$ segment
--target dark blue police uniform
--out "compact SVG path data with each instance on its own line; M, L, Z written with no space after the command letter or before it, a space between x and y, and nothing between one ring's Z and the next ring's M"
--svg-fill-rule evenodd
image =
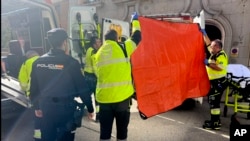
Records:
M72 121L74 113L76 106L74 98L80 96L84 103L88 107L88 112L93 113L93 108L91 98L91 91L90 91L87 83L86 83L81 71L79 62L70 56L65 54L63 50L55 48L52 48L48 53L42 56L34 62L32 71L31 76L31 86L30 90L31 94L31 99L33 102L34 108L42 110L43 114L42 121L42 140L47 141L69 141L74 140L74 133L71 131L75 129L69 129L69 121Z

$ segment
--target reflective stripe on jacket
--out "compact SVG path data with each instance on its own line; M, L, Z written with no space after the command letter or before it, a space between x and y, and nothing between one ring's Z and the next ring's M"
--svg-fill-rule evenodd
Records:
M132 82L131 69L131 65L129 60L129 56L126 58L121 48L116 41L106 40L102 46L100 48L95 56L96 72L97 77L96 100L100 103L113 103L120 102L126 99L131 96L134 92L134 90Z

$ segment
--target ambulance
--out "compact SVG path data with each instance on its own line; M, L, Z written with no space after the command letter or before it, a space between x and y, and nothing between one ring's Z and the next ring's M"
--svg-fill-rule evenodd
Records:
M2 52L1 57L3 61L8 53L8 44L10 40L17 40L20 44L20 54L24 55L29 50L35 50L41 55L49 51L50 47L47 40L47 31L51 30L51 29L60 27L58 16L54 6L50 2L46 0L3 0L1 8L1 50ZM85 51L89 46L89 40L91 36L95 36L98 32L97 27L97 22L93 19L97 16L95 7L87 6L89 7L84 7L70 6L69 9L68 28L66 29L71 40L68 41L70 48L70 54L76 59L84 66ZM19 115L27 108L31 106L29 100L21 89L17 78L11 77L5 78L1 77L1 109L2 113L1 115L1 119L7 119L14 116Z
M22 51L19 53L25 55L25 52L31 49L37 51L41 55L50 49L46 38L46 32L55 27L59 27L58 19L54 8L47 3L42 1L34 0L5 0L0 4L2 4L1 11L1 32L2 36L1 41L1 48L2 52L1 57L3 61L8 53L8 44L10 40L15 40L19 41L20 45L16 50ZM1 77L1 102L2 104L1 109L2 113L1 115L1 119L7 119L16 116L20 115L27 107L30 107L29 99L25 95L25 94L21 89L18 81L16 78L12 77L5 78Z

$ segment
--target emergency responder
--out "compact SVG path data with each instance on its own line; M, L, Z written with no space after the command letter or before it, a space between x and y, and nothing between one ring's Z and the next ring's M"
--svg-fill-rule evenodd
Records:
M26 54L26 61L23 63L19 72L18 79L20 83L20 85L22 89L25 93L27 97L29 97L30 91L30 86L29 88L30 80L30 75L32 70L32 66L33 62L39 58L39 54L36 51L32 50L28 50ZM40 117L36 117L36 115L34 115L34 137L35 141L39 141L41 138L40 121Z
M220 104L221 98L225 89L227 86L227 80L226 78L228 61L227 54L224 52L222 42L218 39L212 41L211 44L209 39L204 29L202 32L204 36L206 45L208 45L208 48L211 54L212 55L208 58L210 59L205 59L204 63L206 64L206 67L211 86L210 90L208 94L208 100L210 107L210 109L211 119L204 122L203 127L204 129L208 129L219 130L221 126L220 113Z
M94 56L100 47L101 45L101 41L98 37L94 36L92 38L91 36L90 43L91 47L88 48L86 54L85 62L84 73L85 78L90 87L91 91L91 92L95 94L97 80L94 70L95 72L95 67L93 63ZM99 121L99 105L97 101L95 102L96 108L96 121Z
M138 20L138 16L136 12L134 12L131 17L132 32L131 37L126 40L125 42L125 46L130 46L132 47L128 48L127 53L128 51L131 55L132 53L136 48L141 40L141 36L140 25ZM128 50L131 48L133 50Z
M131 33L133 33L137 30L141 31L140 24L138 19L138 15L137 12L134 12L131 16L131 25L132 29Z
M93 118L93 108L91 98L91 93L87 84L82 74L81 69L79 62L70 56L68 54L69 49L67 45L67 40L68 36L65 30L61 28L56 28L47 32L48 43L51 45L51 50L47 53L36 60L33 64L31 75L30 97L33 105L35 109L35 113L37 117L42 117L41 123L42 141L73 141L74 139L76 127L76 122L74 116L77 106L75 102L74 98L80 96L84 104L87 106L89 114L88 113L89 118Z
M110 140L111 136L112 127L114 119L116 119L117 135L117 140L126 140L127 138L129 119L130 121L130 110L131 98L134 92L134 89L132 81L131 71L130 56L122 46L118 44L118 33L114 30L109 30L105 35L105 41L98 51L95 56L96 72L97 80L96 95L96 99L99 103L100 107L100 141L104 140L106 141Z
M29 87L28 85L30 80L30 76L32 68L32 65L35 60L39 58L39 54L35 51L34 50L31 50L27 51L27 52L25 56L26 56L26 61L23 63L19 72L18 79L20 83L20 85L23 91L25 91L27 96L29 96Z
M125 41L125 46L131 46L132 50L130 51L129 49L128 52L131 52L132 55L132 53L136 48L141 40L141 32L138 30L136 30L136 31L132 33L131 37Z

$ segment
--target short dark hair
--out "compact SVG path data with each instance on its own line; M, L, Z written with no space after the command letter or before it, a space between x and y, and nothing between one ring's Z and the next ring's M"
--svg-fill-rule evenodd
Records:
M221 40L217 39L213 40L213 42L214 42L221 48L223 48L223 45Z
M118 35L116 31L112 29L110 31L109 29L105 35L105 40L108 40L117 41L117 35Z
M62 28L55 28L50 30L47 32L48 43L49 42L51 44L52 48L60 48L63 43L68 37L67 32Z

